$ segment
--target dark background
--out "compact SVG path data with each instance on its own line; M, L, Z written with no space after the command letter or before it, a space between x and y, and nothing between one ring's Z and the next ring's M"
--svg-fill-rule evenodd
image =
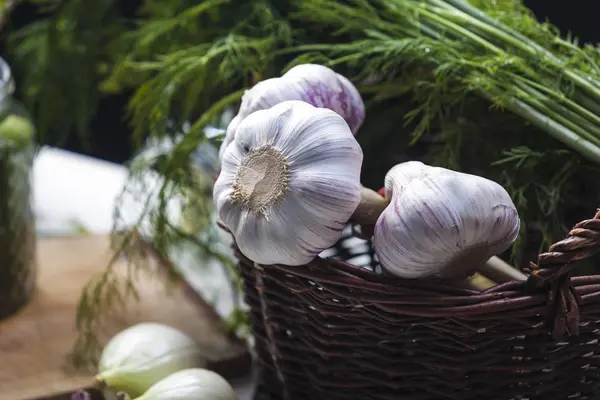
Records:
M105 98L101 103L97 114L92 124L92 137L89 139L90 143L89 150L85 150L79 140L73 136L68 139L64 147L69 150L89 155L117 163L123 163L132 156L132 148L130 134L123 121L123 111L127 101L127 94ZM524 3L542 20L547 19L555 25L564 33L571 32L582 41L594 43L600 42L600 29L598 29L597 13L592 11L589 6L591 0L570 0L566 2L561 0L525 0ZM11 17L12 22L18 26L30 22L33 18L32 10L27 7L19 7ZM134 16L140 0L122 0L121 5L123 12L130 16Z

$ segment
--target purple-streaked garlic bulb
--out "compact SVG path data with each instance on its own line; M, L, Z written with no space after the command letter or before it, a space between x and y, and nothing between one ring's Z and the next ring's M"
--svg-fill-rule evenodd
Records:
M375 227L373 241L375 249L384 270L403 278L463 278L469 276L493 256L507 250L516 240L520 225L519 215L509 195L501 185L485 178L437 167L431 167L415 160L397 165L389 171L385 178L385 194L390 203L378 219Z
M314 64L302 64L292 68L281 77L267 79L256 84L243 95L239 111L227 128L226 135L220 149L220 156L221 160L226 148L233 139L238 125L246 117L256 111L269 108L284 101L293 100L304 101L318 108L326 108L334 111L344 118L353 134L357 133L365 117L365 109L363 101L357 89L348 79L325 66Z
M215 184L213 196L218 216L234 237L237 245L245 256L260 264L302 265L311 261L321 252L335 243L361 200L360 175L363 157L362 150L343 118L338 114L326 108L317 108L303 101L285 101L267 109L257 111L248 116L238 125L235 137L223 155L221 173Z

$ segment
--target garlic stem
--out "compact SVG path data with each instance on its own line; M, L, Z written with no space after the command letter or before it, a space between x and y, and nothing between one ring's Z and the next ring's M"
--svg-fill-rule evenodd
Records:
M459 286L464 288L473 290L478 291L483 291L488 289L497 285L497 283L485 276L480 273L475 273L475 274L460 282Z
M523 281L527 280L527 275L526 275L497 256L493 256L478 270L498 283L503 283L514 280L519 281Z
M374 225L381 214L390 202L376 192L368 188L361 186L360 190L361 198L360 202L353 215L352 214L352 219L356 222L362 225Z

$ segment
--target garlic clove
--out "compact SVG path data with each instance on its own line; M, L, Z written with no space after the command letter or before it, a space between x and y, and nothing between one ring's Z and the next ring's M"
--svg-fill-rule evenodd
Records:
M229 383L222 377L216 373L205 369L201 369L197 368L178 371L152 385L144 394L134 400L237 400L237 395Z
M308 263L322 251L336 242L350 217L360 202L360 172L363 156L361 149L342 117L329 109L317 108L303 101L286 101L266 110L256 111L241 122L233 140L224 153L221 173L215 184L213 196L219 218L232 233L241 252L259 264L299 265Z
M374 246L383 267L395 275L406 278L440 277L445 278L463 278L472 274L491 257L508 249L517 238L520 224L518 213L508 193L496 182L477 176L413 162L392 168L386 176L386 194L392 195L390 204L383 212L376 223L373 240Z
M205 364L197 344L190 338L176 329L162 324L154 323L141 323L125 329L111 339L104 348L100 360L96 380L101 387L107 387L115 391L122 391L134 396L142 394L152 385L159 380L179 370L188 368L201 367Z
M346 78L327 67L315 64L302 64L292 68L281 77L267 79L258 83L244 93L237 116L230 124L227 131L226 138L220 148L220 157L221 161L226 148L233 138L237 124L246 117L257 111L267 109L282 102L297 100L306 102L316 107L330 109L342 116L354 135L358 131L365 117L365 110L364 103L356 87Z

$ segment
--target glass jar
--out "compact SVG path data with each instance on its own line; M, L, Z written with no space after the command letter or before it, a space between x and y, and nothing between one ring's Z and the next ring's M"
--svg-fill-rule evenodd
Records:
M36 280L36 241L35 218L32 206L31 172L35 150L35 129L24 107L13 98L14 84L10 68L4 60L0 57L0 319L8 317L18 311L27 303L34 291Z

